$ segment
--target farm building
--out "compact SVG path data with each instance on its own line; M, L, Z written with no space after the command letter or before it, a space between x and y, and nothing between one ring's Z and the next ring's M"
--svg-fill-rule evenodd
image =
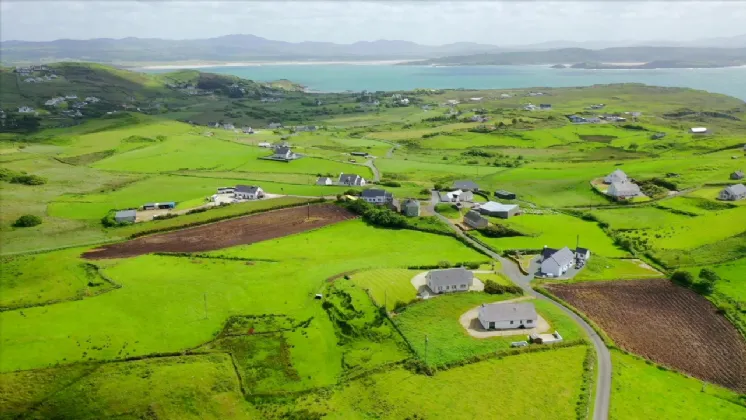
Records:
M515 329L534 328L537 324L538 317L534 305L530 303L493 303L491 304L482 304L478 312L478 319L483 328L488 330L503 329Z
M505 190L498 190L493 194L498 198L511 200L516 199L516 194Z
M280 161L289 161L297 159L301 157L301 156L293 152L289 147L285 146L279 146L274 149L274 154L268 157L267 159L275 160Z
M474 276L472 272L461 267L459 268L444 269L436 270L432 270L426 274L426 285L435 293L447 293L461 291L468 291L473 284Z
M409 217L416 217L420 215L420 204L418 200L410 199L403 200L400 205L401 209L401 213Z
M266 148L270 148L272 147L271 143L267 142L261 142L256 145L259 147Z
M612 182L607 191L607 195L620 199L624 199L638 196L643 195L638 185L628 181L624 181L622 182Z
M539 109L544 110L550 110L552 109L552 105L550 104L540 104L539 107Z
M584 123L588 121L584 118L577 115L571 115L567 117L572 123Z
M389 204L393 202L393 194L384 190L380 189L367 189L362 192L361 197L364 201L373 204L380 205Z
M692 134L706 134L708 133L708 129L705 127L693 127L688 131Z
M261 187L257 186L237 185L235 189L235 198L249 200L262 199L265 195L265 194Z
M477 211L471 210L467 212L463 219L465 224L475 229L482 229L488 226L488 220L480 215Z
M625 172L619 169L617 169L604 178L604 183L608 184L612 184L614 182L623 182L628 181L628 177Z
M470 191L454 190L456 191L444 192L439 192L438 194L441 202L445 202L456 203L464 201L465 202L469 202L473 201L473 193Z
M458 180L453 182L452 188L453 190L457 190L459 189L465 191L475 191L473 192L479 191L479 186L475 183L473 181L467 180Z
M368 153L366 152L351 152L350 154L353 156L358 156L367 157L368 155Z
M134 223L136 220L136 210L124 210L120 211L115 212L115 221L119 223L122 223L127 222Z
M366 182L364 178L358 175L354 174L347 174L341 173L339 177L338 183L339 185L356 186L365 186Z
M733 180L739 180L744 179L745 176L743 171L739 170L740 171L736 171L731 174L730 175L730 179Z
M504 204L496 202L490 201L480 206L479 211L481 214L485 214L491 216L498 217L503 219L507 219L514 216L520 214L520 209L518 205L512 204Z
M176 204L176 203L172 201L173 202L153 203L147 203L142 206L143 210L167 209L171 209L175 208Z
M589 249L578 247L575 252L577 260L588 261L586 260L590 259L591 253Z
M742 184L735 184L737 185L732 185L724 189L719 193L718 198L722 200L731 201L735 201L740 200L746 198L746 185Z
M576 256L567 246L559 250L546 247L542 250L540 270L541 274L550 277L558 277L564 274L567 270L574 265Z
M317 185L322 185L326 186L333 185L333 182L331 178L327 177L321 177L317 179L316 184Z
M235 187L218 187L217 189L217 193L220 194L231 194L235 193Z

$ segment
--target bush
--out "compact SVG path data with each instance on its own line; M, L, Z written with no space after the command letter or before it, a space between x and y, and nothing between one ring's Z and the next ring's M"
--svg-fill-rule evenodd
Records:
M431 193L432 192L428 189L426 188L422 188L424 189L420 190L420 194L425 195L430 195Z
M39 225L42 223L42 219L35 215L31 215L27 214L20 217L14 222L13 227L31 227Z
M492 280L486 280L484 284L484 292L491 294L503 294L507 293L514 294L521 294L523 293L521 288L517 286L511 285L503 285L499 284Z
M475 270L479 268L480 267L480 263L476 262L469 262L465 264L466 268L473 270Z
M693 276L691 273L684 271L677 271L672 274L671 279L676 284L686 287L690 287L694 282Z
M394 181L389 180L385 180L380 182L380 185L391 187L401 187L401 183Z
M399 313L397 312L401 312L407 305L406 303L400 300L397 300L394 305L393 311Z
M488 237L495 238L510 237L523 236L522 233L507 227L503 225L490 225L485 228L479 230L483 235Z

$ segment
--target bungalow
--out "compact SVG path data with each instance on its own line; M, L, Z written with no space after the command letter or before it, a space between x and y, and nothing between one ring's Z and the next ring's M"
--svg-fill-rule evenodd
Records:
M476 210L471 210L465 214L463 220L466 225L471 227L475 229L482 229L487 227L489 223L487 219L481 216Z
M607 184L611 184L614 182L624 182L628 181L628 177L625 172L619 169L617 169L604 178L604 183Z
M504 329L515 329L534 328L537 324L538 316L533 303L493 303L491 304L482 304L478 311L478 319L483 328L487 330Z
M366 152L351 152L350 154L353 156L358 156L367 157L368 155L368 153Z
M545 276L550 277L558 277L562 275L570 268L571 268L576 258L575 254L567 247L557 250L545 246L542 252L541 258L540 273Z
M588 121L584 118L577 115L571 115L567 117L572 123L584 123Z
M474 97L469 99L472 101L479 102L484 98L480 97Z
M426 283L430 290L436 294L463 291L468 291L473 284L474 276L472 272L460 267L458 268L432 270L426 274Z
M736 171L731 174L730 175L730 179L733 180L739 180L744 179L745 175L743 171L741 170L737 171Z
M451 99L453 100L448 100L447 99L446 104L451 106L459 104L459 102L460 101L456 100Z
M338 180L338 185L355 186L365 186L366 184L365 179L355 174L347 174L341 173Z
M529 111L533 111L537 109L538 108L534 105L529 103L528 105L524 106L524 108L522 109Z
M367 189L362 192L361 197L364 201L373 204L380 205L389 204L393 202L393 194L384 190L380 189Z
M124 210L115 212L115 221L119 223L126 223L124 222L134 223L136 220L136 210Z
M498 190L493 194L498 198L510 200L516 199L516 194L505 190Z
M69 100L73 100L78 99L77 95L75 94L71 94L69 95L65 95L65 99Z
M486 215L507 219L514 216L520 214L520 209L518 205L512 204L504 204L496 202L491 201L483 204L479 207L479 212L484 215Z
M721 200L731 201L735 201L740 200L746 198L746 185L742 184L735 184L737 185L732 185L722 190L719 194L718 198Z
M237 185L234 194L235 198L249 200L262 199L265 195L265 194L261 187L257 186Z
M509 94L505 93L501 94L500 93L500 98L504 98L502 99L513 97Z
M552 105L550 104L539 104L539 109L544 110L550 110L552 109Z
M705 127L692 127L694 128L690 128L690 133L693 134L706 134L708 133L708 129Z
M467 180L458 180L453 182L452 187L453 190L459 189L465 191L479 191L479 186L475 183L473 181Z
M607 191L607 195L611 196L616 198L623 199L634 197L642 195L642 193L639 186L629 181L624 181L620 182L612 182Z
M254 129L253 131L252 127L243 127L242 129L242 133L247 134L254 134Z
M462 191L461 189L449 192L439 192L439 197L441 202L447 202L456 203L464 201L465 202L469 202L473 201L473 193L470 191Z
M234 130L235 128L234 124L230 123L226 123L222 125L222 128L226 130Z
M34 108L26 106L23 106L18 108L18 113L33 113L35 112Z
M317 130L317 126L313 125L308 125L310 126L295 126L293 131L300 132L309 131L307 132L315 131Z
M172 201L173 202L155 203L147 203L142 206L143 210L169 209L171 209L175 208L176 203Z
M420 205L419 201L415 199L410 198L401 202L400 206L402 210L400 210L402 214L408 217L418 217L420 214Z
M317 179L316 184L317 185L321 185L328 186L333 185L333 182L331 178L327 177L321 177Z
M261 142L257 144L258 147L269 148L273 147L272 146L271 143L267 142Z
M274 154L269 158L275 160L281 160L288 161L298 159L300 156L293 152L291 150L289 147L280 146L280 147L275 148Z
M45 102L45 106L56 106L56 105L61 103L65 101L64 97L55 97Z
M487 122L489 119L489 117L482 115L475 115L470 118L471 123L472 122Z

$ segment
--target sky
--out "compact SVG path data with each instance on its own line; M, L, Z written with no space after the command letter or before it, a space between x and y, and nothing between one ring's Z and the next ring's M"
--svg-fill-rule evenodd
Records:
M340 43L386 39L405 40L434 45L465 41L499 45L518 45L561 40L578 41L601 40L648 41L652 40L679 41L746 34L746 3L739 1L554 1L386 1L233 1L107 0L63 1L1 0L0 5L0 40L46 41L63 38L74 39L137 37L144 38L187 39L208 38L231 34L250 34L281 41L326 41Z

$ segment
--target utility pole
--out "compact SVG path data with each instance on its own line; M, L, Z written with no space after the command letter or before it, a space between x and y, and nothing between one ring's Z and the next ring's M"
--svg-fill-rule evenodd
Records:
M424 358L424 362L427 367L427 362L428 344L429 340L427 335L425 335L425 345Z
M203 294L204 304L204 319L206 319L208 318L207 305L207 297L206 293Z
M384 308L387 312L387 290L386 288L384 292L385 294L384 304Z

